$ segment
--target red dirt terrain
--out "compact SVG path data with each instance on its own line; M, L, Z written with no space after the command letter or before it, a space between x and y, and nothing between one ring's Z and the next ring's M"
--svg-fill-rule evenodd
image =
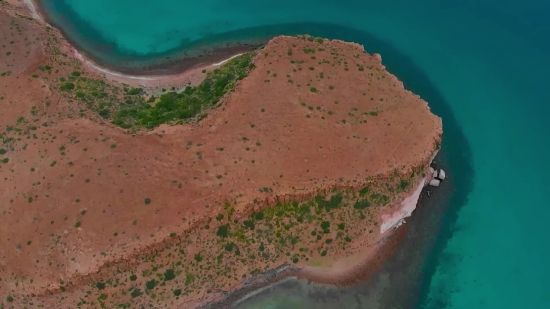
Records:
M32 307L33 295L40 296L35 301L46 306L74 306L68 299L94 309L113 297L103 289L85 303L78 302L87 295L70 291L109 278L101 269L122 263L135 273L141 263L172 239L177 238L227 210L223 205L230 200L237 217L279 203L308 200L326 188L358 188L372 179L388 177L393 173L408 175L412 169L427 166L438 145L441 135L441 120L431 113L425 101L403 88L402 82L385 70L380 56L366 53L361 45L344 42L291 37L275 37L255 56L255 68L223 101L222 105L197 125L162 126L154 130L132 135L121 129L79 114L85 108L60 94L55 80L82 66L67 53L63 38L56 31L34 21L0 12L0 119L3 140L0 167L0 300L8 308ZM392 202L398 202L407 192L389 197ZM201 245L187 250L195 254L202 251ZM175 307L184 300L177 298L168 307ZM210 238L196 236L195 244ZM282 264L283 259L274 259L270 265ZM86 76L99 77L95 72L86 72ZM229 282L240 282L236 275Z

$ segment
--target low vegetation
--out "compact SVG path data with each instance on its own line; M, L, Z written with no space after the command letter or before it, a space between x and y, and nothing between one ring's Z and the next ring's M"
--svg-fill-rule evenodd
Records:
M349 242L356 241L363 245L368 245L370 235L377 235L379 207L397 202L389 197L408 191L421 175L420 168L406 176L396 170L390 178L382 181L371 181L365 186L358 189L331 190L302 202L280 203L246 215L235 213L235 201L225 203L222 212L208 220L202 221L193 229L182 234L171 232L166 246L149 256L144 256L138 265L124 270L120 267L114 274L107 269L108 276L103 276L103 280L91 283L85 292L93 299L89 304L98 304L107 308L115 308L123 304L125 308L144 306L154 307L166 302L195 294L206 288L208 293L220 289L228 289L236 282L264 272L279 266L283 263L309 265L323 265L323 257L331 257L337 254L353 254L355 249L349 248ZM268 194L272 191L268 188L261 188L260 192ZM78 220L73 227L82 227ZM151 199L145 198L143 203L148 204Z
M122 89L106 84L103 80L84 77L76 71L66 78L60 78L59 89L83 103L91 110L95 111L102 118L110 121L114 124L126 129L137 129L141 128L152 129L162 124L180 124L195 120L200 120L205 117L208 110L219 105L223 96L234 89L237 83L245 77L254 66L252 61L256 52L249 52L230 60L220 67L208 73L204 81L199 86L189 86L180 92L167 92L158 98L152 97L146 100L142 95L144 91L140 88Z
M124 128L129 128L133 126L142 126L148 129L151 129L159 125L167 123L182 123L197 116L199 120L205 116L204 112L208 109L212 108L219 104L221 98L227 93L234 89L238 81L243 79L253 67L252 59L255 53L248 53L232 59L218 69L208 73L205 79L200 85L195 87L189 86L182 92L178 93L174 92L170 92L163 95L153 104L145 102L122 109L114 116L113 123Z

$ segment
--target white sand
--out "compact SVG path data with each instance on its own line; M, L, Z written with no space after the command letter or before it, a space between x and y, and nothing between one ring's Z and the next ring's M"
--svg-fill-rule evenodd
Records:
M243 54L241 53L239 53L224 60L216 63L213 63L212 66L217 66L221 65L230 60Z

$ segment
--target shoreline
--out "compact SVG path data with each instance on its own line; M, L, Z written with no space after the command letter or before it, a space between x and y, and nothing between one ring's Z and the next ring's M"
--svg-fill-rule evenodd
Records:
M297 304L307 304L314 308L339 308L338 305L345 304L354 308L412 308L418 303L421 283L425 277L424 272L437 237L443 223L443 219L454 194L454 179L451 178L436 189L429 187L422 191L417 211L407 222L405 235L390 257L382 261L383 265L365 280L354 284L337 286L324 284L311 283L295 278L288 278L264 288L259 292L242 299L239 304L225 307L233 309L254 308L258 305L273 300L272 304L279 305L284 302L280 297L286 295L295 299ZM445 157L440 156L435 163L446 170L451 170Z
M378 270L382 268L387 260L391 258L403 240L407 237L410 226L403 220L411 215L414 210L423 205L418 205L420 198L430 187L425 186L426 178L422 178L414 192L397 205L400 206L388 216L382 216L382 223L379 228L385 231L380 234L374 243L367 244L364 248L349 256L329 259L329 263L321 266L311 266L295 267L286 263L237 284L232 288L226 291L221 291L217 294L211 296L209 300L203 297L193 301L182 304L177 308L182 309L188 308L193 305L197 308L204 309L218 309L231 307L267 289L271 286L282 283L287 279L293 278L299 280L304 280L309 283L322 284L338 287L352 286L370 280ZM389 222L391 226L387 227Z
M333 266L312 267L308 266L298 269L294 268L278 271L283 265L260 275L260 280L253 278L249 281L245 281L235 285L238 291L245 287L253 291L258 290L257 284L266 284L266 282L279 282L284 279L293 276L299 279L305 279L311 282L315 282L336 285L347 285L364 280L375 272L394 251L400 241L402 235L406 235L407 230L406 226L400 229L388 231L385 236L379 235L375 242L362 251L352 255L358 262L343 270ZM66 39L63 46L69 49L74 57L85 67L99 74L103 74L109 80L121 80L147 87L158 87L165 86L164 82L170 82L174 85L181 82L190 83L204 73L202 70L220 65L237 55L232 56L219 62L193 68L174 75L153 75L149 76L129 75L110 70L101 66L89 59ZM213 293L212 297L223 297L229 295L226 299L234 295L231 290L227 292L221 291ZM341 259L333 259L335 266ZM365 258L365 251L369 252ZM26 3L33 0L24 0ZM177 82L173 78L177 76ZM403 219L397 217L398 221ZM397 226L393 224L390 228ZM267 277L266 281L261 281ZM271 276L274 270L275 274Z
M288 264L284 264L241 282L231 289L226 291L219 291L206 298L202 297L199 299L181 304L178 309L196 308L201 309L214 309L231 308L275 286L291 280L303 280L309 283L325 285L336 287L347 287L368 281L384 266L386 261L394 255L402 241L406 238L409 231L407 223L394 230L388 231L389 235L382 237L361 252L355 253L351 257L335 260L346 265L343 269L334 269L330 267L316 267L310 266L298 267ZM350 262L353 264L345 264Z
M166 88L174 88L170 91L179 91L183 89L188 85L196 86L203 81L207 73L228 61L238 56L242 55L242 53L238 53L215 63L199 65L176 74L156 75L132 75L112 70L101 65L88 58L73 46L69 44L70 51L73 56L80 61L83 66L89 71L104 76L106 79L135 87L143 87L149 95L160 95L165 92Z
M23 0L23 1L27 8L31 13L32 17L38 20L43 23L45 23L45 13L44 15L38 3L33 2L36 0ZM36 7L40 8L37 11Z
M407 237L409 230L409 225L404 219L410 217L416 208L423 207L419 204L421 196L426 195L430 187L426 185L426 178L422 178L414 191L401 202L397 204L399 207L388 215L382 215L380 227L381 232L374 243L368 244L361 250L349 256L341 257L337 259L331 259L331 264L317 267L313 266L294 267L288 264L284 264L276 268L257 275L236 285L228 291L223 291L209 299L200 298L190 303L181 304L178 308L183 309L187 308L191 305L201 309L218 309L231 307L269 288L274 285L282 283L286 280L292 278L299 280L304 280L309 283L322 284L338 287L344 287L366 282L372 278L377 271L381 269L397 250L401 242ZM281 272L277 271L285 267L290 267ZM432 157L430 163L436 157L437 151Z
M145 66L141 68L120 70L116 68L112 68L98 61L84 50L75 42L68 37L63 31L50 20L44 12L40 4L35 0L23 0L24 7L35 20L58 31L61 36L65 41L64 45L67 51L80 61L82 65L92 73L103 75L107 79L131 86L138 87L152 88L149 94L154 95L162 94L160 87L169 87L180 88L187 85L197 85L202 81L208 72L234 58L247 52L257 49L262 44L247 44L244 46L237 46L222 48L218 48L216 54L194 57L173 59L159 63L151 63L149 67Z
M196 309L213 309L232 308L267 290L291 280L303 280L310 284L324 285L343 288L365 283L373 279L377 273L383 269L386 264L398 251L402 242L408 238L410 223L404 221L385 231L387 235L379 234L379 239L360 252L355 253L350 257L345 257L334 261L337 266L317 267L308 266L302 267L295 267L288 264L284 264L276 268L267 271L242 282L229 291L221 291L211 299L207 300L202 298L193 302ZM428 197L428 191L434 190L425 184L425 179L419 185L418 199L415 208L425 208L420 203ZM178 309L184 309L189 308L190 303L179 305ZM407 212L407 204L405 199L402 211ZM283 267L290 267L281 273L277 272ZM432 157L432 162L437 154Z

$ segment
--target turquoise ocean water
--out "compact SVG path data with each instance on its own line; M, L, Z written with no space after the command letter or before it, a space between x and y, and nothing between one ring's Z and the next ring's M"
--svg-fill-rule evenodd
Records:
M442 157L452 171L454 192L433 222L426 221L434 237L415 259L419 276L399 277L385 289L407 288L414 297L400 308L550 308L550 244L548 226L550 204L548 200L550 167L550 88L547 75L550 69L550 2L541 0L466 0L455 2L436 0L413 1L397 0L342 0L338 1L316 0L289 1L211 0L194 1L158 0L153 2L141 0L42 0L43 8L52 22L60 27L73 42L104 64L121 63L120 59L139 61L164 58L201 47L229 42L244 42L276 34L307 33L363 43L367 51L380 53L386 66L412 90L428 101L434 112L443 118L445 132ZM292 287L281 285L272 288L253 301L242 302L239 308L321 308L317 302L322 298L326 308L384 308L365 300L346 298L345 293L365 286L339 290L297 282ZM404 244L410 252L423 246L417 239ZM399 267L388 271L388 275L399 275Z

